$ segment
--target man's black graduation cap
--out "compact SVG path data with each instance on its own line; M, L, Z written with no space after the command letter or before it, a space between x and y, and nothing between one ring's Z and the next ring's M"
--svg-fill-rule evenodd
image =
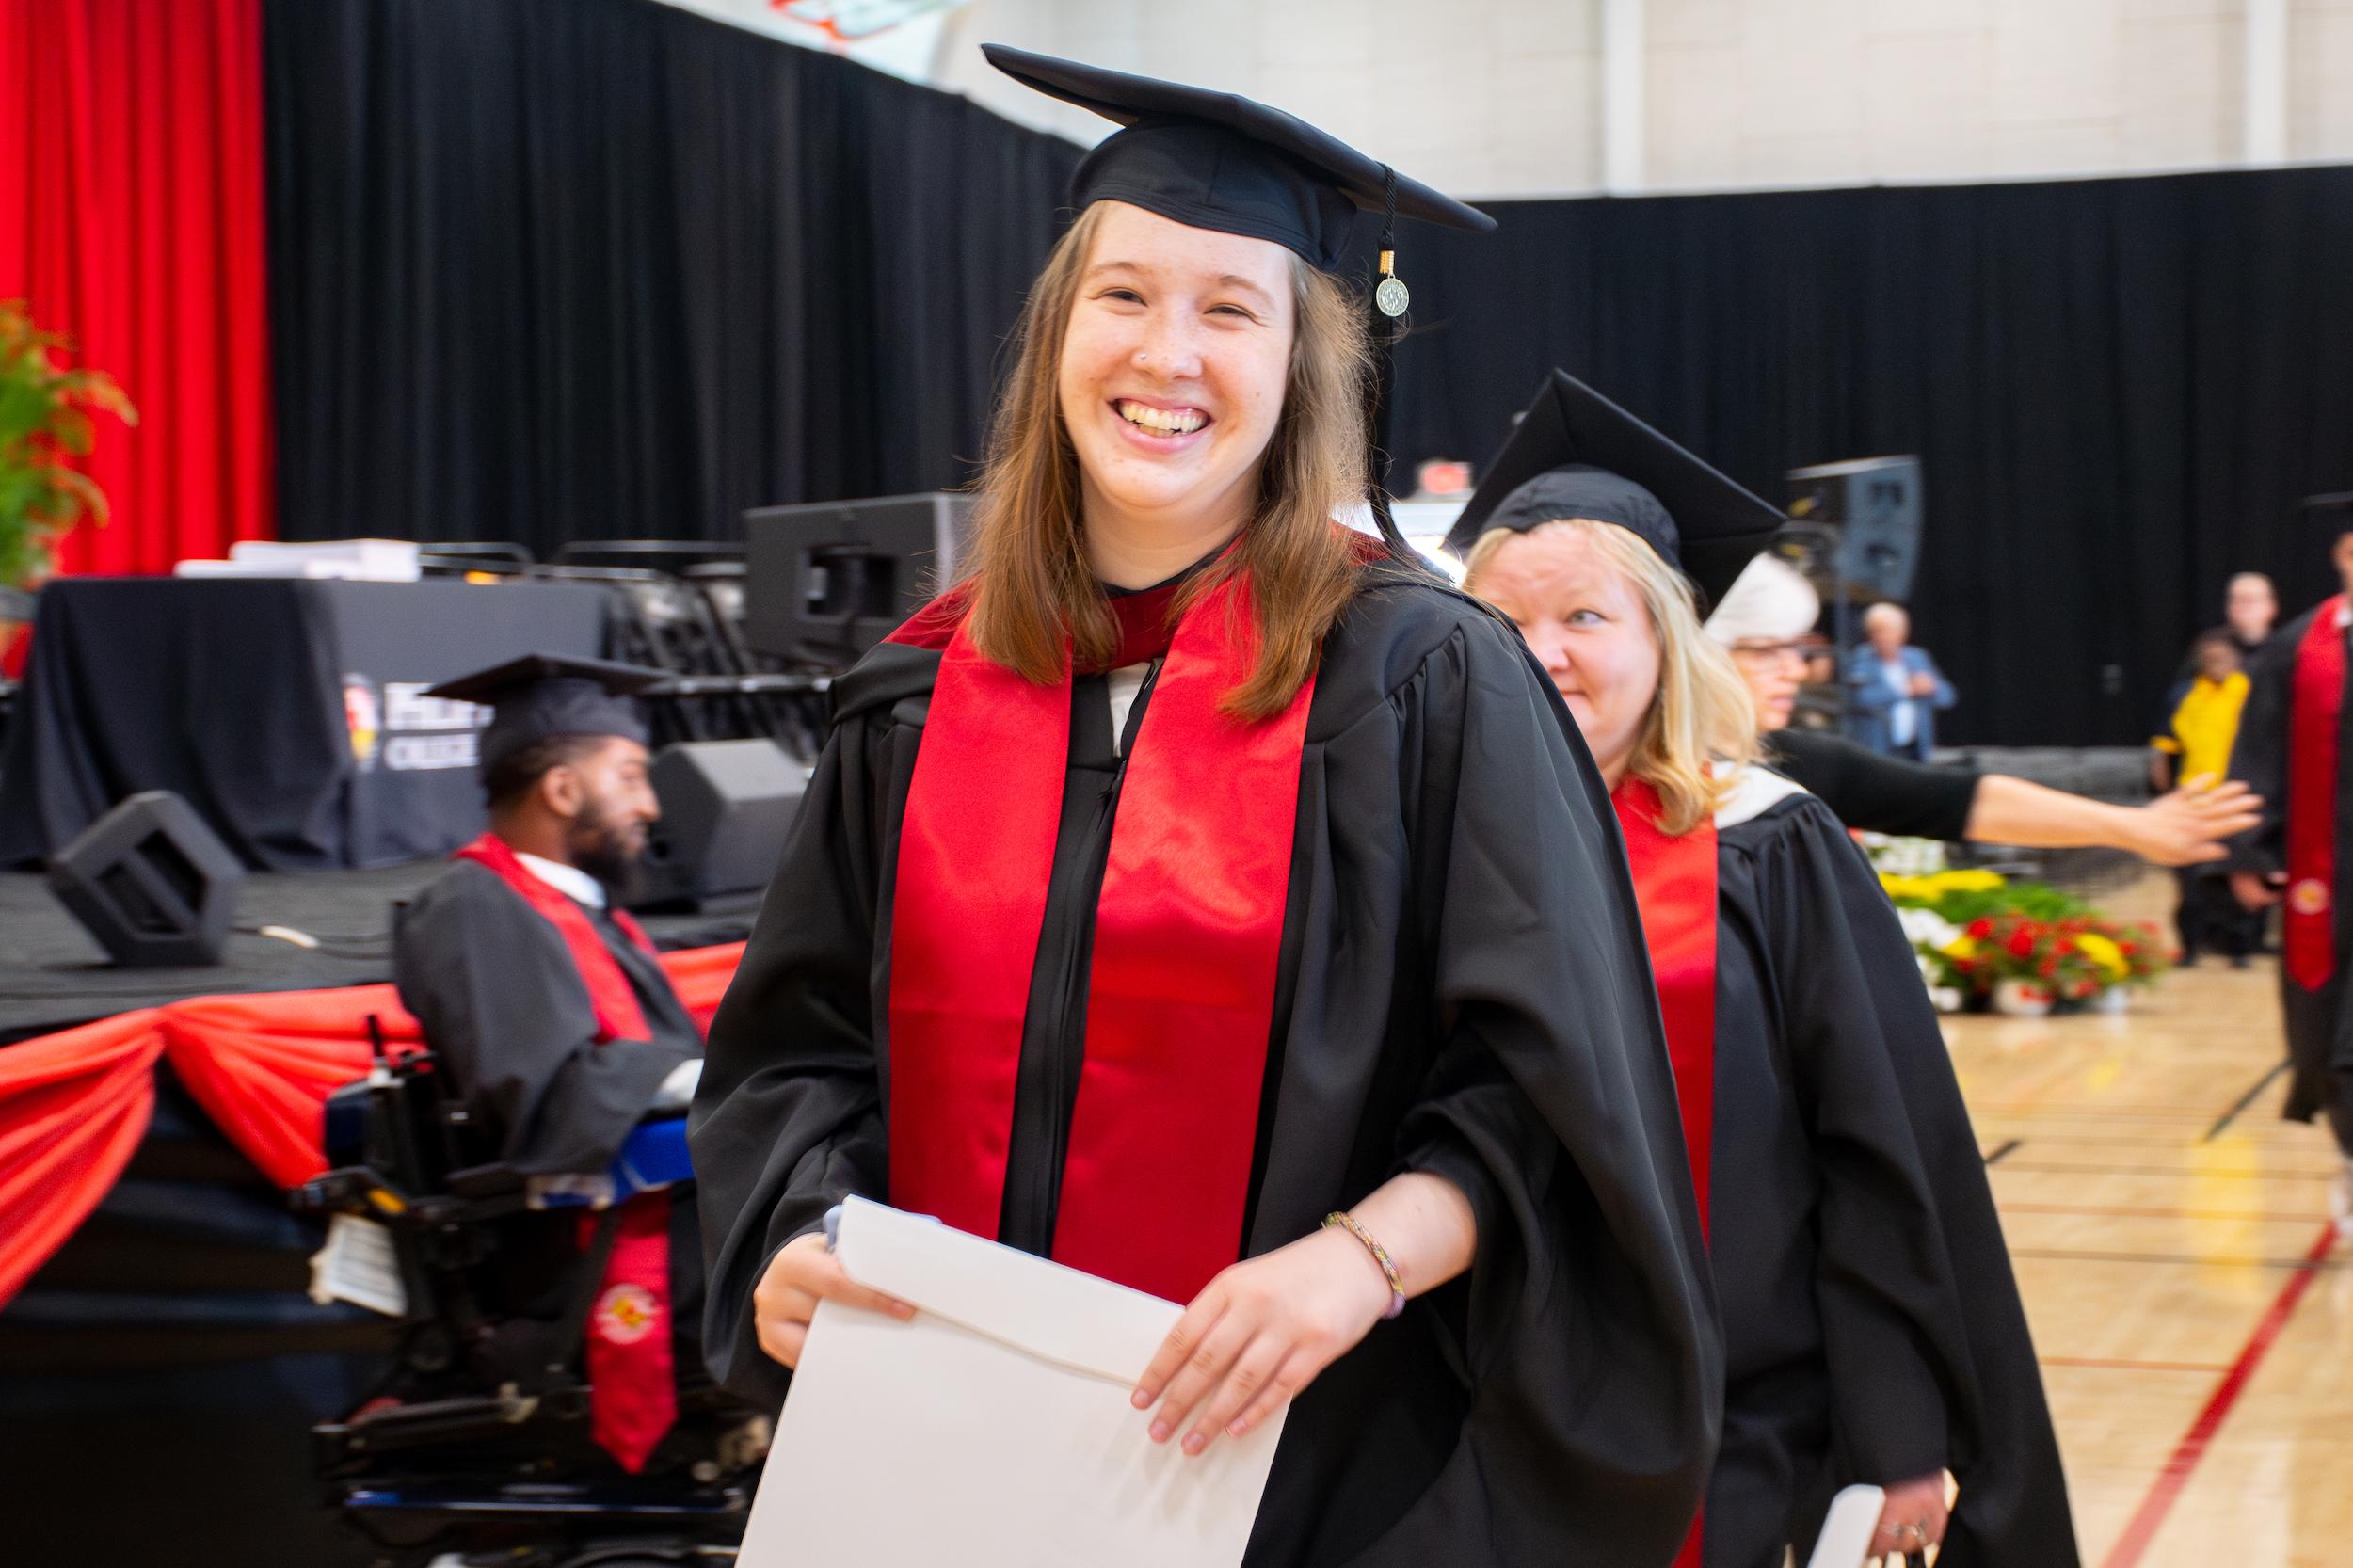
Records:
M1618 524L1636 534L1694 583L1703 597L1702 613L1720 599L1750 559L1768 543L1785 520L1783 512L1570 376L1555 369L1497 455L1445 540L1449 550L1465 557L1481 535L1496 528L1526 531L1547 521L1576 518Z
M658 669L596 659L534 653L428 688L425 696L490 705L494 714L479 739L479 767L486 774L507 757L539 742L560 736L612 736L647 744L649 732L635 696L669 678Z
M991 43L981 46L991 65L1041 92L1088 109L1124 126L1084 157L1073 177L1069 200L1077 211L1105 199L1126 201L1185 225L1280 243L1323 271L1336 270L1343 260L1360 210L1475 232L1493 230L1493 218L1391 168L1284 111L1237 95L1126 73Z

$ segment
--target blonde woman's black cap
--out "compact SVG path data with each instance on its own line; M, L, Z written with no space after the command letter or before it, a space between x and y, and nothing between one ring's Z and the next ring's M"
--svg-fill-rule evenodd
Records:
M1785 521L1783 512L1589 387L1556 368L1493 460L1446 539L1447 549L1465 557L1482 534L1497 528L1525 532L1551 520L1582 519L1619 524L1639 536L1700 590L1703 613L1721 597L1751 558L1769 542Z

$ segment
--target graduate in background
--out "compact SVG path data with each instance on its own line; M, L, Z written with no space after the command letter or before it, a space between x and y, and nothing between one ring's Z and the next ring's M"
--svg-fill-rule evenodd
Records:
M612 904L660 811L647 776L647 727L632 695L664 678L659 671L593 660L532 655L431 689L426 695L492 706L478 744L491 825L410 902L397 925L394 969L399 995L462 1096L482 1158L525 1176L605 1174L635 1123L657 1106L683 1108L700 1067L701 1035L636 921ZM478 1348L492 1378L573 1353L552 1338L599 1253L597 1296L586 1321L593 1434L628 1471L642 1468L674 1420L679 1366L699 1374L700 1255L693 1202L654 1192L608 1212L605 1233L586 1242L572 1212L522 1213L501 1223L489 1265L506 1318L496 1340Z
M2227 629L2202 634L2193 648L2198 669L2183 688L2163 733L2152 739L2152 783L2161 792L2178 784L2192 791L2206 791L2226 776L2249 685L2238 643ZM2195 964L2202 945L2221 948L2234 968L2245 968L2261 943L2264 912L2243 907L2232 892L2225 873L2186 866L2178 870L2179 898L2177 917L2182 967Z
M494 716L480 736L480 764L491 825L411 901L400 923L395 976L402 999L462 1088L484 1154L528 1175L604 1172L634 1124L663 1096L682 1106L699 1068L701 1036L641 928L612 902L642 852L659 808L648 779L648 730L632 695L664 678L658 671L593 660L532 656L432 688L428 696L491 705Z
M1703 1247L1637 913L1606 793L1554 691L1507 624L1386 546L1334 523L1366 493L1371 360L1363 302L1336 278L1352 232L1396 216L1475 229L1486 219L1280 113L1238 98L988 47L1000 70L1128 124L1079 166L1072 225L1032 291L978 498L976 571L836 682L837 715L758 928L714 1025L692 1133L712 1263L708 1344L731 1385L778 1401L818 1300L893 1309L846 1278L818 1233L825 1209L856 1192L1190 1305L1135 1389L1136 1420L1192 1453L1289 1407L1246 1563L1376 1568L1661 1568L1685 1532L1713 1450L1720 1364Z
M2332 1211L2341 1231L2353 1227L2353 1018L2348 1018L2344 912L2353 902L2353 856L2340 831L2353 799L2353 776L2345 770L2345 725L2353 719L2353 704L2345 700L2348 627L2353 625L2353 513L2336 512L2332 560L2345 588L2273 634L2254 662L2232 754L2232 776L2266 799L2261 824L2237 843L2231 867L2232 889L2243 906L2253 912L2285 900L2281 929L2281 995L2292 1077L2282 1116L2305 1122L2326 1114L2344 1165L2332 1188Z
M1821 609L1815 588L1798 569L1770 555L1758 555L1740 572L1707 618L1706 632L1728 649L1750 690L1769 763L1818 797L1849 828L1902 836L2037 848L2105 847L2124 850L2162 867L2217 865L2227 857L2226 840L2256 824L2260 804L2241 784L2213 783L2201 789L2174 788L2144 806L2126 807L2061 792L2017 777L1954 765L1922 763L1881 755L1844 736L1799 728L1791 720L1805 674L1806 643Z
M2031 1342L1971 1125L1910 947L1870 869L1821 802L1757 763L1753 715L1743 681L1700 628L1691 589L1718 596L1781 523L1778 511L1557 370L1483 479L1448 542L1467 560L1465 584L1512 616L1568 701L1614 794L1657 976L1722 1311L1727 1360L1725 1434L1699 1525L1681 1561L1708 1568L1778 1568L1788 1546L1806 1552L1836 1489L1864 1481L1887 1490L1874 1551L1908 1555L1942 1544L1942 1568L2063 1568L2076 1560L2064 1481ZM1946 1470L1959 1479L1958 1506L1946 1518Z

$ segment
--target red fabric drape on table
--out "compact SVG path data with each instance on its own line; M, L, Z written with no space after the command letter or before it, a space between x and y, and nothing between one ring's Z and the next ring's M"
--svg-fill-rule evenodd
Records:
M0 1049L0 1307L57 1250L111 1187L146 1128L153 1101L152 1067L165 1056L194 1097L248 1159L279 1186L291 1188L324 1171L323 1105L330 1091L365 1074L370 1062L366 1019L375 1015L394 1051L416 1045L421 1033L390 984L328 990L199 998L110 1018ZM743 943L664 954L664 967L697 1026L706 1031L741 957Z
M75 341L74 361L113 374L142 415L135 431L102 414L88 472L113 503L112 524L76 529L57 552L61 572L163 572L183 557L225 555L231 540L274 534L272 414L264 264L264 81L260 0L0 0L0 298L26 298L35 323Z
M57 1249L116 1179L146 1129L152 1106L152 1068L163 1047L150 1009L0 1050L0 1306L8 1301L35 1269Z

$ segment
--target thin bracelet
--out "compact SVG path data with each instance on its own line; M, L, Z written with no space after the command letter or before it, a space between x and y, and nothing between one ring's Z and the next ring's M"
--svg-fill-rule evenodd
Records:
M1322 1228L1343 1227L1367 1249L1383 1272L1391 1290L1391 1300L1382 1315L1384 1320L1394 1319L1401 1314L1408 1303L1399 1272L1385 1249L1347 1211L1336 1211L1326 1216Z

